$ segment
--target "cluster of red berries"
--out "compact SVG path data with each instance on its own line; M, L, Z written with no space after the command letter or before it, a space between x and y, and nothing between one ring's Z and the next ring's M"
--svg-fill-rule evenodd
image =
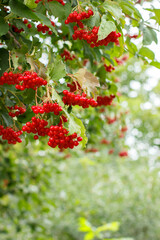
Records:
M121 128L121 132L126 132L128 130L127 126L125 126Z
M88 31L84 29L78 30L78 28L76 25L74 28L74 34L72 36L74 41L75 40L79 39L81 40L83 39L87 41L87 43L89 43L92 48L100 46L106 46L111 42L116 42L114 43L119 44L119 40L118 39L121 35L121 33L116 33L116 31L112 31L106 38L98 41L98 35L99 27L94 26L92 30L90 31Z
M74 92L78 90L81 90L81 87L78 82L75 83L74 81L71 85L71 83L67 83L67 87L71 88L70 89L70 92Z
M62 0L46 0L49 2L56 1L60 3L64 6L65 4L66 3ZM43 0L35 0L36 5L37 4Z
M116 61L118 65L123 65L124 63L129 57L128 55L124 55L124 56L118 59L119 58L115 58Z
M98 105L96 106L106 106L111 105L113 100L115 97L114 95L109 95L111 96L106 96L102 97L104 96L99 96L97 97L97 101Z
M136 34L132 35L126 34L126 36L127 36L132 39L133 38L135 39L139 36Z
M19 74L15 74L12 72L6 73L8 72L4 72L2 76L0 78L0 85L6 84L11 85L13 85L19 83L18 76L19 78Z
M75 59L75 55L71 55L69 51L65 49L63 52L62 54L61 52L61 57L64 58L65 61L70 60L71 60Z
M52 31L50 30L48 26L40 24L38 24L37 27L37 31L40 32L44 33L48 32L49 35L52 35ZM50 20L53 27L54 25L55 27L55 23L54 22Z
M28 24L28 20L26 19L22 22L25 24L27 24L27 26L29 29L33 27L32 26L29 22Z
M63 100L64 104L71 106L71 105L75 106L76 105L82 106L84 108L88 108L89 106L96 107L97 105L97 103L93 98L89 99L86 98L86 94L83 93L82 96L79 94L75 95L75 94L66 90L63 91L64 96L62 100Z
M36 114L40 113L40 114L53 112L55 115L59 115L60 111L62 111L62 107L60 106L56 103L44 103L43 106L33 106L31 107L32 111Z
M17 87L15 88L22 91L26 89L27 87L27 89L32 88L34 90L36 90L36 88L47 84L47 81L42 78L38 76L36 72L32 72L26 71L18 77L18 81L23 83L21 84L23 85L18 85L18 84L14 87Z
M114 149L110 149L108 153L110 155L114 153Z
M7 108L11 111L8 113L10 115L8 116L15 117L25 113L26 111L26 109L22 107L20 107L16 105L13 107L9 107ZM14 111L15 110L17 111Z
M20 33L24 31L24 29L22 28L18 29L15 25L11 25L10 22L8 25L12 27L13 32Z
M4 128L1 124L0 127L0 137L1 135L3 140L7 140L8 142L8 144L16 144L18 141L19 143L23 141L18 137L24 132L20 131L15 131L10 127Z
M128 156L128 152L126 151L121 151L119 154L120 157L127 157Z
M93 12L90 8L88 11L89 12L83 12L77 13L79 12L75 11L72 13L71 12L65 21L65 24L67 24L75 22L79 25L80 21L86 19L90 18L94 13Z
M107 72L111 72L116 69L115 68L115 67L111 66L113 65L106 66L108 65L104 64L105 69Z
M113 118L107 117L107 120L108 124L112 124L118 119L115 117Z
M43 119L35 118L37 117L32 117L32 122L27 122L26 125L25 124L22 128L22 131L29 133L31 133L38 134L34 136L35 141L37 138L38 140L38 135L40 136L44 136L48 134L49 130L50 129L45 127L48 125L48 122Z
M105 139L102 139L101 142L101 144L103 144L107 145L111 143L111 142Z
M77 137L77 133L74 133L70 135L68 135L69 132L64 128L61 126L50 126L48 134L49 138L48 145L53 148L55 148L57 146L61 149L65 149L69 148L72 149L76 146L78 146L80 141L82 141L82 137Z

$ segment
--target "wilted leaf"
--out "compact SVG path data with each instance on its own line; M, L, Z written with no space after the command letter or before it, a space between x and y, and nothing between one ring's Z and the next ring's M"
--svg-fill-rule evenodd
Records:
M87 71L87 69L82 68L78 70L78 72L73 75L77 80L81 87L89 96L92 92L92 94L96 94L97 92L97 87L101 86L100 85L98 80L97 77L96 77L91 73Z

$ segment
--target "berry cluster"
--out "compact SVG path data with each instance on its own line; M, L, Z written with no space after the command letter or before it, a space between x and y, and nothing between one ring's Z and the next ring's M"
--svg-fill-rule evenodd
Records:
M56 1L60 3L64 6L65 4L63 0L46 0L49 2ZM35 0L36 5L37 4L43 0Z
M65 21L65 24L67 24L75 22L80 26L81 25L80 22L82 20L90 18L94 13L93 12L90 8L88 11L89 12L83 12L77 13L79 12L75 11L74 12L69 14L69 15Z
M32 111L36 114L40 113L40 114L53 112L55 115L59 115L60 111L62 111L62 107L60 106L56 103L44 103L43 106L33 106L31 107Z
M4 73L0 78L0 85L6 84L11 85L13 85L19 83L19 82L18 78L20 74L15 74L12 72L6 73L8 72L4 72Z
M18 141L19 143L23 141L18 137L24 132L20 131L16 131L18 132L14 131L11 127L4 128L1 124L0 127L0 137L1 135L3 140L7 140L8 142L8 144L16 144Z
M116 33L116 31L112 31L106 38L98 41L98 33L99 27L94 26L92 30L90 31L88 31L84 29L78 30L76 26L75 25L74 31L75 29L73 36L72 34L73 40L81 39L79 40L82 40L83 39L87 41L87 43L89 43L92 48L100 46L106 46L111 42L115 42L117 44L119 43L118 39L121 35L121 33Z
M11 110L8 114L10 115L8 116L15 117L25 113L26 111L26 109L22 107L20 107L16 105L13 107L8 107L9 110ZM17 111L14 111L15 110Z
M114 149L110 149L108 153L110 155L114 153Z
M78 146L80 141L82 141L82 139L81 137L77 137L77 133L74 133L70 135L68 135L69 132L64 128L61 126L55 126L51 125L49 129L48 136L50 137L48 143L49 146L53 148L55 148L57 146L61 149L65 149L69 148L72 149L76 146Z
M26 19L22 22L25 24L27 24L27 26L29 29L33 27L32 26L29 22L28 24L28 20Z
M105 97L99 96L97 97L97 101L98 105L96 106L106 106L111 105L113 100L115 97L114 95L109 95L111 96L103 96Z
M86 98L86 94L83 93L82 96L79 94L75 95L75 94L70 92L66 90L64 90L63 93L64 95L63 100L64 104L71 106L71 105L75 106L76 105L82 106L84 108L88 108L89 106L96 107L97 105L97 103L93 98L89 99Z
M71 60L75 59L75 55L71 55L69 51L65 49L63 52L62 54L61 52L61 57L64 58L65 61L70 60Z
M48 32L48 35L52 35L52 31L50 30L48 26L40 24L38 24L37 27L37 31L40 32L44 33ZM55 23L54 22L50 20L53 27L54 25L55 27Z
M120 157L127 157L128 156L128 152L126 151L121 151L119 154Z
M128 130L127 126L125 126L121 128L121 132L126 132Z
M78 82L74 83L76 82L71 83L73 84L67 83L67 87L71 88L70 89L70 92L74 92L78 90L81 90L81 87Z
M123 57L119 58L115 58L116 61L118 65L123 65L124 63L129 57L128 55L124 55Z
M26 71L18 77L18 81L23 83L21 84L23 85L18 85L18 84L14 87L17 87L15 88L22 91L26 89L27 87L27 89L32 88L34 90L36 90L36 88L47 84L47 81L42 78L38 76L36 72L32 72L34 73L27 71Z
M105 139L102 139L101 142L101 144L103 144L107 145L111 143L111 142Z
M34 117L32 117L32 122L27 122L26 125L25 124L22 128L22 131L29 133L31 133L38 134L34 136L34 140L36 137L38 140L37 135L42 136L44 136L48 134L49 130L50 129L45 127L48 125L48 122L43 119L42 120L38 118Z
M104 64L105 69L107 72L111 72L116 69L115 68L115 67L111 66L113 65L106 66L108 65Z
M113 118L107 117L107 120L108 124L112 124L118 119L115 117Z
M18 29L15 25L12 25L12 28L13 32L20 33L24 31L24 29L22 28ZM11 26L11 24L8 25Z

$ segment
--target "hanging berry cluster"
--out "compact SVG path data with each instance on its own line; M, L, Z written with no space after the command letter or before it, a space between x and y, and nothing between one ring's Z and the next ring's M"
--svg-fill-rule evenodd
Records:
M104 64L105 69L107 72L111 72L115 70L115 66L114 68L112 65L106 66L108 65Z
M75 55L71 55L71 53L67 50L66 49L61 53L61 57L64 58L65 61L70 60L71 60L75 59Z
M114 95L109 95L111 96L103 96L105 97L99 96L97 98L97 106L106 106L111 105L113 100L115 97Z
M12 72L6 73L8 72L4 72L4 73L0 78L0 85L6 84L10 85L14 85L19 83L18 76L19 78L20 74L16 74Z
M17 84L15 87L16 87L16 89L23 91L23 90L31 88L31 89L36 90L36 88L47 84L47 81L42 78L38 76L36 72L32 72L34 73L27 71L26 71L18 77L18 81L23 83L20 85Z
M107 46L110 42L114 42L117 44L119 44L118 38L121 36L121 33L116 33L116 31L112 31L105 39L99 40L98 39L98 35L99 27L94 26L93 29L88 31L85 27L83 23L80 21L89 18L95 14L93 12L90 8L86 14L86 12L82 12L78 13L79 12L75 11L74 12L69 14L68 18L65 20L65 24L73 23L73 22L77 23L78 26L74 26L74 33L72 36L74 41L75 40L79 39L82 40L82 39L87 41L87 43L89 43L92 48L100 46ZM78 29L79 28L81 29Z
M65 149L69 148L72 149L76 146L78 146L80 141L82 141L82 139L81 137L77 137L77 133L74 133L70 135L68 135L69 133L66 129L61 126L50 126L48 136L50 137L49 140L48 145L54 148L57 146L61 149Z
M86 94L83 93L82 96L80 94L76 94L76 95L73 93L66 90L63 91L64 96L62 100L63 100L64 104L71 106L71 105L75 106L76 105L82 106L84 108L88 108L90 106L95 107L97 106L97 102L92 98L88 99L87 97L86 99Z
M26 89L27 88L33 88L31 89L36 90L36 88L47 84L47 81L42 78L38 76L36 72L32 72L26 71L25 72L21 74L20 73L16 74L18 73L8 72L10 73L4 72L4 73L0 78L0 85L6 84L11 85L15 85L16 83L16 89L21 90L21 91Z
M17 106L16 104L14 107L9 107L7 108L11 111L7 114L9 114L9 116L14 117L16 117L20 115L25 113L26 111L26 109L22 107Z
M42 24L38 24L37 27L37 31L40 32L44 33L44 35L47 31L48 33L48 35L52 35L52 31L50 30L48 26ZM54 22L50 20L53 27L54 25L55 27L55 23Z
M40 113L40 114L53 112L55 115L59 115L60 111L62 111L62 107L60 106L56 103L44 103L43 106L33 106L31 107L33 112L36 114Z
M18 137L23 133L20 129L20 131L15 131L10 127L4 128L1 124L0 127L0 137L1 135L3 140L7 140L8 142L8 144L16 144L17 142L20 143L23 141Z

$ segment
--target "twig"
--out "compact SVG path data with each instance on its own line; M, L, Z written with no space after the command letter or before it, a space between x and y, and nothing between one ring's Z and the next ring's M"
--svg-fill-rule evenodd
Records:
M11 36L18 47L21 48L21 45L15 37L9 30L8 33L10 36Z

